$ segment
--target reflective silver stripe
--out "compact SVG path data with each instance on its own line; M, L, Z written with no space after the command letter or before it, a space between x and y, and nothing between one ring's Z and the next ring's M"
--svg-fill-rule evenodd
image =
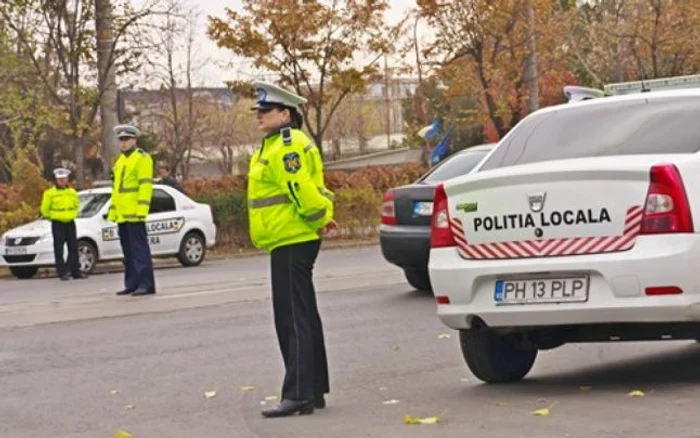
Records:
M143 184L148 183L153 184L153 179L151 178L141 178L143 179L139 179L138 182L139 184Z
M67 208L51 208L51 211L59 212L63 212L68 211L70 210Z
M144 218L145 220L145 216L140 216L136 214L127 214L122 216L125 218L134 219L134 218L138 219L139 218Z
M279 195L265 198L250 199L248 204L250 208L259 208L289 203L291 202L287 196L288 195Z
M326 212L326 209L324 208L304 218L308 221L312 221L312 222L320 219L325 216Z
M335 195L332 194L323 188L319 188L319 192L325 197L330 200L333 201L335 200Z
M310 151L313 147L313 144L311 144L307 145L304 149L304 151L305 153Z
M139 200L138 203L140 205L150 205L150 202L149 201Z
M267 159L263 158L259 158L259 162L266 165L270 163L269 162Z
M118 193L134 193L138 192L138 188L129 188L119 187Z

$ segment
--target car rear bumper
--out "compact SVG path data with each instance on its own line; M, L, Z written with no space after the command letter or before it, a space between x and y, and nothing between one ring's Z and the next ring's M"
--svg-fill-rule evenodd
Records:
M427 269L430 249L430 228L421 226L391 225L387 225L381 224L379 233L381 250L384 257L388 262L403 268L412 268Z
M437 313L442 322L449 327L457 329L469 328L476 317L490 327L515 327L610 323L687 322L700 321L700 279L696 272L700 263L700 234L641 236L631 250L617 253L511 260L465 260L458 255L455 248L434 248L430 255L429 272L435 295L448 297L450 304L438 305ZM497 305L494 298L496 280L531 275L552 275L587 274L590 279L588 301L580 303L552 303ZM676 286L682 289L683 294L650 296L645 294L645 287Z

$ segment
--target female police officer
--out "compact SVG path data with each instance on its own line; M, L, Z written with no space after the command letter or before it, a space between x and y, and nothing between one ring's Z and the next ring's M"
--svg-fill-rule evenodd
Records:
M301 130L301 117L296 106L305 103L305 99L271 84L254 82L258 96L256 105L252 109L256 111L259 129L265 134L260 148L252 155L248 177L248 200L250 235L255 246L271 253L271 277L274 317L278 340L286 371L282 387L281 404L261 412L265 417L277 417L299 414L311 414L314 410L325 406L324 394L329 391L327 363L321 319L318 312L312 276L312 270L320 248L320 232L337 227L332 218L333 210L332 195L323 185L322 164L316 147Z

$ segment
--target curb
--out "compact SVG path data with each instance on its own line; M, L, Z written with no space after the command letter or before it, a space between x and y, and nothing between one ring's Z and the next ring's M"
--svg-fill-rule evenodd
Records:
M267 253L261 250L248 248L237 252L231 252L211 253L212 250L208 250L205 261L216 261L267 255ZM321 250L328 250L363 247L375 245L379 244L379 239L373 239L332 241L322 241ZM99 263L92 275L105 274L123 272L122 263L118 261ZM166 268L181 267L180 262L173 262L171 258L154 258L153 261L154 268ZM49 278L54 276L53 268L40 268L39 272L35 278ZM0 269L0 279L15 278L5 266ZM51 271L51 275L41 275L47 270Z

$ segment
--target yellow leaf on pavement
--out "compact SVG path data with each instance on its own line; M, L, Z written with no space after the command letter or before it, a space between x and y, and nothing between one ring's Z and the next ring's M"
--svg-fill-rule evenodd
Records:
M273 396L269 396L265 397L265 400L269 401L273 401L278 399L278 397L274 395Z
M630 392L629 391L628 396L633 397L642 397L646 394L640 390L634 390Z
M133 405L125 405L124 408L126 410L131 410L135 409L135 406Z
M133 438L135 437L131 434L127 432L120 429L121 430L117 430L117 431L114 438Z
M241 386L240 390L241 389L243 391L252 391L254 388L254 386L248 385L244 385L246 386Z
M543 408L541 409L540 409L533 411L533 415L538 416L547 416L551 413L550 412L549 408Z
M204 393L205 398L208 399L215 397L217 393L217 391L209 391Z
M112 390L111 393L113 395L120 394L121 392L121 391L117 389L118 390Z
M399 400L393 399L391 400L389 400L383 401L383 404L388 405L395 404L399 403Z
M444 333L439 335L438 334L438 339L448 339L450 338L450 334Z
M439 419L438 416L436 416L425 418L414 417L409 415L405 415L404 418L404 423L409 424L434 424L438 423Z

